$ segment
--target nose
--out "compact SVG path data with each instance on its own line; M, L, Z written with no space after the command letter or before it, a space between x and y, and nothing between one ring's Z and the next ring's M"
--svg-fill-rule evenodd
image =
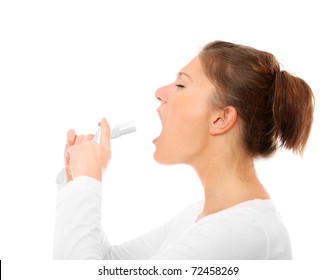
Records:
M169 94L169 85L161 87L160 88L156 90L155 95L156 98L162 103L166 103L168 102Z

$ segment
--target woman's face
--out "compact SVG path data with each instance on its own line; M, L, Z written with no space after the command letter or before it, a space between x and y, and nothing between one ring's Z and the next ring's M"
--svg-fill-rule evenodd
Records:
M214 91L214 87L204 74L200 60L197 56L177 74L176 81L160 88L156 91L155 96L161 101L161 105L158 109L162 124L162 131L159 137L153 141L156 147L154 157L157 162L165 164L186 163L191 164L202 156L207 146L207 141L209 137L209 128L210 120L209 116L210 110L210 94Z

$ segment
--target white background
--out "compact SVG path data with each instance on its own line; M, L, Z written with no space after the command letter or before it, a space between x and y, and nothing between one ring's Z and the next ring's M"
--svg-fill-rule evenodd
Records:
M22 260L50 260L52 256L53 229L56 191L54 179L62 165L63 149L67 129L72 128L83 134L95 132L99 120L105 115L111 124L134 119L138 132L113 141L113 158L105 177L104 190L103 225L112 243L122 242L160 225L191 202L202 198L202 188L194 172L187 166L162 166L155 163L152 157L154 149L152 141L161 131L156 109L159 104L153 96L157 88L174 80L176 73L196 55L207 42L217 39L249 45L273 53L286 70L306 80L313 90L316 100L315 120L310 140L303 158L281 151L273 159L257 161L258 174L274 200L291 234L294 257L298 261L324 260L328 262L335 258L335 186L335 123L335 44L332 40L334 36L335 14L330 1L217 1L213 0L193 1L73 1L11 1L0 1L0 117L1 127L0 161L1 167L0 205L0 259L9 261Z

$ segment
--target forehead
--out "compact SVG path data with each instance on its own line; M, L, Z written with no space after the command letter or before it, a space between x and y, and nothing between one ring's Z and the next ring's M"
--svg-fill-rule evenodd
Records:
M181 72L183 72L189 75L193 80L196 79L202 79L206 78L199 56L196 56L185 66L181 69Z

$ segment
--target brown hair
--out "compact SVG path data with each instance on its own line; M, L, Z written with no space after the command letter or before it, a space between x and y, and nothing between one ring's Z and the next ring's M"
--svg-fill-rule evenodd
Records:
M200 57L205 73L217 89L211 101L212 105L222 108L229 106L235 107L239 117L243 122L243 140L246 151L255 157L261 156L265 157L274 154L279 147L284 147L296 153L302 154L310 133L313 119L314 103L314 96L309 86L305 81L286 72L281 70L278 62L272 54L246 46L220 41L215 41L206 45L200 53Z

